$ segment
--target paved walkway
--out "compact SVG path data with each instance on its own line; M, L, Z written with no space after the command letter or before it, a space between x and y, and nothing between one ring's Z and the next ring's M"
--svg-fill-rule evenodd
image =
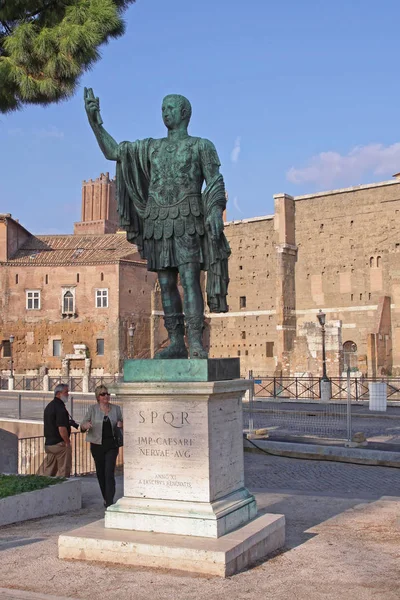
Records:
M387 467L368 466L335 462L286 458L256 453L246 454L246 484L249 488L276 491L302 492L334 495L338 494L343 497L353 497L369 499L377 499L383 496L395 496L400 497L400 469Z
M257 489L257 505L273 513L285 513L287 520L287 540L283 551L252 569L227 579L190 575L175 572L93 563L61 561L57 558L57 540L59 534L101 518L103 513L96 479L83 478L84 506L78 513L51 517L5 527L0 530L0 598L6 600L53 600L54 595L60 600L65 598L113 600L192 600L249 599L276 600L399 600L400 578L399 560L400 532L399 525L400 503L399 470L393 469L299 460L252 454L245 454L246 483L253 490ZM122 494L122 481L118 480L118 495ZM35 593L26 595L16 590Z

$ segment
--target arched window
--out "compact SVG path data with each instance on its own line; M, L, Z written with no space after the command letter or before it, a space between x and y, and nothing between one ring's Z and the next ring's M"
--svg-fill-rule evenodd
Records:
M351 371L358 371L358 364L357 345L352 341L346 341L343 345L344 365L344 369L347 370L349 366Z
M63 300L63 313L73 313L74 311L74 301L73 294L69 291L68 291L64 293Z
M377 267L381 267L381 256L378 256L377 259Z
M374 267L374 257L370 257L370 268Z

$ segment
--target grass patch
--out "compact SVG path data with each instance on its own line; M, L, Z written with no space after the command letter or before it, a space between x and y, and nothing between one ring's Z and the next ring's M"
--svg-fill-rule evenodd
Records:
M57 478L35 475L4 475L0 474L0 499L3 498L31 491L38 490L67 480L65 478L57 477Z

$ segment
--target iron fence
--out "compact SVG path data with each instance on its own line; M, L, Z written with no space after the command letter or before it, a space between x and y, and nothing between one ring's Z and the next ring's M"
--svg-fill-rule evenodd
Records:
M102 385L106 386L107 387L114 384L119 382L122 378L119 376L99 376L97 377L90 377L89 382L89 392L94 392L96 387Z
M14 378L14 390L33 391L43 390L43 377L35 376L26 376L16 375Z
M254 399L278 399L317 400L321 399L321 378L311 377L277 377L262 375L254 375L252 371L249 372L249 379L253 379L254 383ZM387 398L393 400L400 400L400 378L384 377L377 378L351 377L349 384L346 377L340 377L336 378L330 378L332 391L331 396L332 401L344 401L348 399L348 388L350 392L350 399L354 401L369 401L369 383L374 382L382 382L386 383L387 389Z
M45 439L42 435L33 437L23 438L18 439L18 474L32 474L43 475L45 471L45 464L46 456L44 443ZM80 476L90 474L95 472L95 465L90 450L90 444L86 442L86 436L81 433L75 432L71 434L72 458L72 467L71 476ZM117 462L117 467L123 467L123 447L120 447Z
M62 383L68 385L71 392L83 392L83 376L74 376L66 377L58 376L56 377L49 377L49 391L53 390L58 384Z

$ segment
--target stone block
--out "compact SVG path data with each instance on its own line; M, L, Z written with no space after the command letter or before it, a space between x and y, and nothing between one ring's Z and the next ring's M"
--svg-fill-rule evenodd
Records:
M0 473L9 474L16 474L18 471L18 438L15 434L0 428Z
M385 412L387 409L387 386L385 382L369 382L369 410Z

